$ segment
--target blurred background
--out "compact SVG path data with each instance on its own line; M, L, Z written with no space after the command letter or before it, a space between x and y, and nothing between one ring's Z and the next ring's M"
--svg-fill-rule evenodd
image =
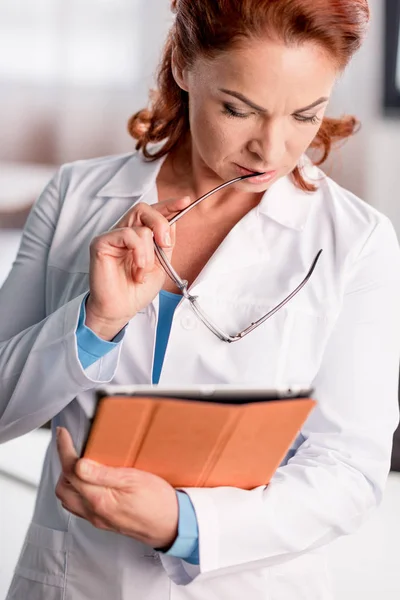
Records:
M126 124L130 115L147 103L148 89L154 85L154 73L167 30L172 22L168 0L0 0L0 287L5 278L17 251L24 222L32 204L59 165L68 161L134 150L134 142L127 133ZM400 235L400 199L398 175L400 170L400 62L399 39L400 0L370 0L372 20L367 41L337 85L328 111L329 115L355 114L363 124L358 134L335 151L324 168L329 175L389 217ZM394 600L400 597L398 546L400 529L400 441L396 433L392 469L382 506L360 532L332 545L333 576L337 597L343 600L356 598ZM0 600L4 598L31 514L49 432L42 429L0 447Z

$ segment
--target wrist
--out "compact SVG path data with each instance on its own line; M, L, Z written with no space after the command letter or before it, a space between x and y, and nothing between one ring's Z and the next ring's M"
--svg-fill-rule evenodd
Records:
M171 487L174 496L171 495L171 512L168 519L163 522L164 530L158 539L153 539L150 545L157 551L165 553L173 546L179 534L179 505L177 493L175 489Z
M87 327L101 339L105 341L112 341L117 335L127 324L128 320L110 320L99 315L92 311L90 304L90 295L87 299L85 309L86 312L85 317L85 326Z

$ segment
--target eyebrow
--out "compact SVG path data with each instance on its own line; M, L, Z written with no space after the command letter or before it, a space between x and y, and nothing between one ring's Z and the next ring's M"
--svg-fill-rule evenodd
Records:
M257 105L240 93L235 91L220 88L219 91L232 96L238 99L246 104L255 110L262 113L268 113L267 109L264 108ZM311 104L303 108L293 111L297 114L300 113L305 112L325 102L330 98L327 97L322 97L317 100Z

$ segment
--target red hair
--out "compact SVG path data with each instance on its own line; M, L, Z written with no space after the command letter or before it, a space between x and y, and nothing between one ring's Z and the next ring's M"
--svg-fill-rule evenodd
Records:
M283 42L289 46L310 42L318 44L331 56L339 71L344 69L363 41L369 20L368 0L172 0L172 8L176 13L176 19L167 39L158 72L158 91L152 94L150 108L139 111L129 119L128 130L137 141L136 148L143 150L144 157L155 161L180 145L190 130L188 112L188 94L176 84L172 71L172 52L177 63L190 68L199 55L210 58L228 49L242 39L269 37ZM352 135L358 127L358 120L350 115L338 119L325 117L310 147L321 151L321 157L315 164L322 164L328 156L334 143ZM296 185L307 191L315 191L316 187L304 179L298 167L291 173ZM150 155L147 144L167 140L158 152Z

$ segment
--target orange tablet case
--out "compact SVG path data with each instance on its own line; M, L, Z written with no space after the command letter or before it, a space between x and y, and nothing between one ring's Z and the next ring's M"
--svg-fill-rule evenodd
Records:
M85 457L110 466L132 467L153 473L165 479L174 487L206 487L229 486L250 489L268 483L289 449L299 430L317 401L310 398L284 399L252 402L244 404L232 404L204 401L142 396L108 396L100 400L97 411L84 452Z

